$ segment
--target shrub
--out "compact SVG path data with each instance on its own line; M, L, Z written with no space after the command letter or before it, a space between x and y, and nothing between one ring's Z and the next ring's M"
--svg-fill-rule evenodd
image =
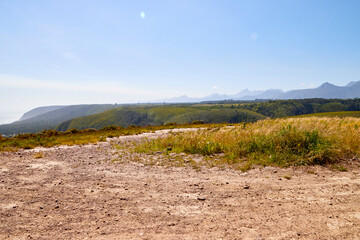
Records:
M80 130L73 128L68 130L64 133L69 134L73 134L81 132L80 131Z
M36 134L30 133L26 133L22 134L19 134L14 137L14 138L19 139L28 139L35 138L36 136Z
M195 124L193 125L198 124L205 124L205 122L200 120L196 120L194 121L190 124Z
M82 132L94 132L97 130L94 128L89 128L82 130Z
M167 122L169 123L165 123L164 126L175 126L178 124L175 122Z
M113 125L108 125L110 126L106 126L100 129L103 131L114 130L118 129L117 128L117 126Z
M46 129L44 130L39 134L43 137L47 137L58 136L62 134L62 133L51 129L47 130Z

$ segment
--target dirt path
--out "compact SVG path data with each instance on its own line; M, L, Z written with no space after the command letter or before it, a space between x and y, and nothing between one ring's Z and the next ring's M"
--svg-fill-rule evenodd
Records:
M96 145L65 147L8 153L0 153L0 239L360 239L360 172L357 167L348 172L334 172L322 167L293 169L262 168L243 173L231 170L207 169L196 171L191 168L171 168L155 166L147 166L132 162L120 163L112 160L118 157L110 143L103 143ZM128 136L120 140L125 141L143 136Z

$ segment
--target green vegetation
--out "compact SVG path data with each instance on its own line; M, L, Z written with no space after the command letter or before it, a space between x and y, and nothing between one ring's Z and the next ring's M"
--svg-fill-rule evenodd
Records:
M240 124L230 127L223 127L184 133L175 133L165 138L151 140L136 144L135 151L141 153L146 153L151 154L157 152L173 153L200 154L204 156L218 156L214 158L205 158L207 162L205 164L212 166L230 165L241 170L246 170L250 168L254 165L260 165L264 166L271 165L284 167L306 165L318 165L333 164L337 163L340 159L356 155L360 153L360 131L358 127L360 123L360 119L354 118L322 118L311 117L307 118L295 118L266 120L262 120L255 123L245 124Z
M294 116L308 114L339 111L360 111L360 99L350 99L346 100L336 99L303 99L299 100L276 100L252 102L230 101L196 104L150 105L130 106L117 108L101 113L74 119L65 122L56 127L55 130L65 131L72 128L82 129L89 128L101 128L108 125L117 125L125 127L132 125L142 126L153 125L161 125L171 123L184 124L199 121L206 123L229 123L252 122L262 119Z
M360 111L360 99L300 99L296 100L273 100L260 102L248 103L241 104L237 106L246 109L256 112L265 116L273 118L293 116L308 114L327 112L348 111Z
M296 116L299 117L340 117L338 118L353 117L360 118L360 111L343 111L341 112L330 112L318 113L302 115Z
M94 128L98 129L108 125L116 125L126 127L132 125L140 126L157 125L164 125L172 123L181 124L187 124L196 121L200 121L204 123L228 123L251 122L266 118L262 115L249 110L239 109L231 109L227 107L217 106L173 105L165 105L163 106L144 106L122 107L110 110L102 113L70 120L59 125L55 130L64 131L74 128L80 129L89 128Z

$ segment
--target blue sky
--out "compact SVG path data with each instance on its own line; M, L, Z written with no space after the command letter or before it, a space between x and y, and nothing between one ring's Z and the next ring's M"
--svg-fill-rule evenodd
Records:
M192 97L199 97L214 93L235 94L245 88L257 89L279 88L285 90L315 87L327 81L337 85L344 85L349 82L360 80L360 1L302 0L223 1L201 0L126 1L116 0L39 0L35 1L19 0L0 0L0 123L16 119L25 111L38 106L66 104L146 102L185 94Z

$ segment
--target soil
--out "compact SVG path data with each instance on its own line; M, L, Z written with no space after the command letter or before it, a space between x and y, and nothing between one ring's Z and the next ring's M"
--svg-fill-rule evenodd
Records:
M323 167L279 168L269 167L253 169L244 173L230 169L178 167L147 165L132 161L115 161L119 155L113 144L123 144L127 141L166 135L167 130L149 134L123 137L96 144L67 147L41 148L0 153L0 239L360 239L360 173L358 159L350 166L347 172L336 171Z

